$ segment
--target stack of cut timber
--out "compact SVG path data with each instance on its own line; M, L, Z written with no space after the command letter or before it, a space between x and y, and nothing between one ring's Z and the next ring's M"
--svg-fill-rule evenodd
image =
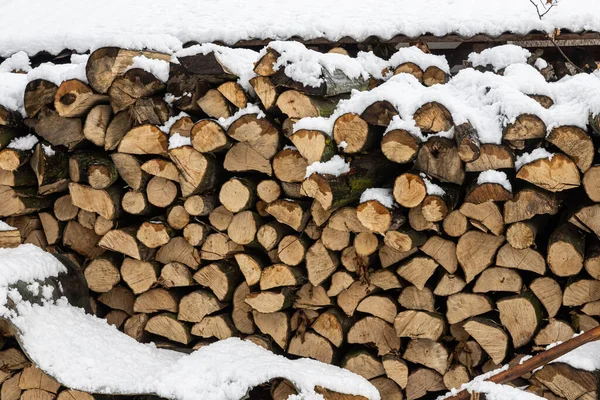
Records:
M270 49L256 64L249 94L213 53L190 55L172 65L167 83L142 69L127 69L135 56L168 60L164 54L103 47L90 55L86 70L88 83L72 79L57 85L41 79L28 83L23 99L27 117L0 108L0 216L17 230L0 231L0 247L29 243L70 256L82 269L92 294L93 312L141 342L155 341L159 346L197 348L213 341L238 336L288 357L309 357L349 369L371 381L386 399L431 398L494 368L600 324L600 175L597 116L590 116L591 129L557 125L548 135L540 118L524 113L506 127L502 144L482 144L470 123L455 125L448 103L426 102L417 109L412 119L427 141L401 129L382 132L399 111L387 101L373 102L361 115L346 113L335 119L332 136L316 130L291 130L299 118L332 115L338 101L353 90L376 86L382 82L328 78L318 90L294 81L273 67L279 55ZM556 363L517 382L531 391L555 398L593 398L598 378ZM1 398L84 399L84 394L65 393L33 367L13 376L26 360L0 352L0 374L6 374ZM425 85L442 84L448 79L441 71L427 73L409 64L398 66L395 73L412 73ZM306 175L307 167L339 158L348 170ZM276 381L269 388L273 399L283 399L296 391L289 381ZM551 149L553 157L528 158L515 168L515 158L538 149ZM253 102L266 114L240 112ZM569 384L578 389L575 397L564 391ZM435 133L455 131L453 139ZM28 148L28 135L40 141Z

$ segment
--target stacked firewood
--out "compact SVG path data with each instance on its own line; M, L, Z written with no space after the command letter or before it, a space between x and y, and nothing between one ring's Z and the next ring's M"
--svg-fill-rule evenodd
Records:
M524 113L505 128L502 144L481 144L471 124L455 124L447 105L429 101L414 112L414 123L429 139L425 141L400 128L383 133L398 111L387 101L374 101L362 114L346 113L335 119L332 137L318 130L293 130L293 124L304 117L328 117L351 91L377 87L381 81L327 75L319 87L302 85L274 67L280 54L269 48L255 65L249 93L213 51L186 56L171 64L167 82L140 68L127 69L135 56L169 61L169 55L104 47L91 54L86 69L88 83L71 79L59 85L40 79L28 83L23 99L27 118L3 109L0 114L0 216L17 230L0 231L0 247L31 242L49 251L67 254L82 267L90 290L94 312L135 339L170 348L195 348L236 335L288 357L308 357L342 366L370 380L386 399L424 399L467 382L473 377L598 325L600 302L600 166L595 166L597 117L591 116L589 132L573 126L556 126L547 137L545 124L538 117ZM530 391L555 398L577 398L595 390L596 377L559 363L523 378ZM450 77L439 68L403 63L389 73L410 73L426 86L445 84ZM551 149L555 156L536 159L515 169L516 156L540 147ZM350 167L338 173L307 172L307 168L336 158ZM282 400L295 391L293 385L282 380L271 385L271 397ZM504 172L507 181L478 178L488 169ZM29 134L40 140L30 149L14 145L16 138L26 142ZM533 96L543 107L551 107L551 97ZM15 376L2 385L16 388ZM435 133L454 131L453 139Z

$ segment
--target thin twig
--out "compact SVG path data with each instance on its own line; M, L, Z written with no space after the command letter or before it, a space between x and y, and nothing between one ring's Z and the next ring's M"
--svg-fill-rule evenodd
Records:
M565 54L561 48L557 43L554 38L553 35L549 35L549 37L554 46L556 47L565 60L573 66L578 72L582 73L586 72L585 71L572 62L569 57Z
M547 9L545 6L542 2L542 0L540 0L540 2L542 5L542 7L545 11L542 13L541 14L538 6L533 0L529 0L531 4L535 7L537 13L540 20L557 4L553 1L551 2L549 7Z

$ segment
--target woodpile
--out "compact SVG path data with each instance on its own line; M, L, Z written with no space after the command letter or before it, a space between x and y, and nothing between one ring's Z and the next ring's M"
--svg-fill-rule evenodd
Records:
M255 66L251 92L243 88L213 53L186 56L171 66L167 83L141 68L125 69L140 52L105 47L92 53L86 67L87 83L71 79L58 86L42 79L29 83L23 97L27 118L0 108L0 216L17 230L0 232L0 248L30 242L51 252L68 254L82 268L90 290L94 313L137 340L168 348L194 348L236 335L288 357L309 357L344 367L370 380L386 399L431 398L488 371L600 324L600 168L597 154L599 133L570 126L556 126L548 136L540 119L525 113L507 127L501 144L481 144L471 124L456 125L448 105L429 101L415 110L414 121L427 138L426 142L401 128L382 134L398 111L387 101L374 102L361 115L347 112L336 119L331 136L317 130L290 130L299 118L331 115L340 99L381 82L327 80L320 88L301 85L272 68L278 52L268 50ZM92 398L85 394L63 389L29 363L13 346L0 352L0 378L3 400L25 398L71 400ZM517 385L554 398L588 398L595 387L574 397L555 386L556 378L582 389L580 371L558 364L521 378ZM394 71L414 75L425 85L446 83L445 73L406 62ZM306 172L308 166L329 161L340 156L349 169L338 175ZM550 149L554 157L535 159L515 169L515 159L540 147ZM269 383L272 399L284 399L295 391L290 381ZM29 149L16 149L8 144L32 133L40 141ZM503 172L506 180L480 179L489 169ZM260 105L261 114L239 112L254 102ZM144 57L169 61L167 54L143 52ZM435 134L454 129L454 139Z

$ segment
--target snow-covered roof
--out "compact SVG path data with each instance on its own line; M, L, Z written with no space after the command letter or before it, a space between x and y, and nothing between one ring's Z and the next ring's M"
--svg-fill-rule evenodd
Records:
M398 0L377 6L358 0L307 0L303 1L267 0L258 3L238 0L182 0L175 2L148 0L106 0L101 3L91 0L30 0L24 8L22 3L3 0L0 18L0 55L5 57L22 50L30 54L45 50L54 54L68 48L81 52L109 45L130 48L146 48L171 53L181 49L184 42L194 41L202 43L218 41L229 44L252 39L286 39L298 37L306 40L320 38L336 41L346 37L361 41L372 35L388 40L398 34L413 37L429 33L438 36L453 34L468 36L483 34L494 36L507 32L525 34L535 30L549 32L556 28L577 32L589 30L600 32L600 2L593 0L563 0L541 19L529 0L482 1L478 0Z

